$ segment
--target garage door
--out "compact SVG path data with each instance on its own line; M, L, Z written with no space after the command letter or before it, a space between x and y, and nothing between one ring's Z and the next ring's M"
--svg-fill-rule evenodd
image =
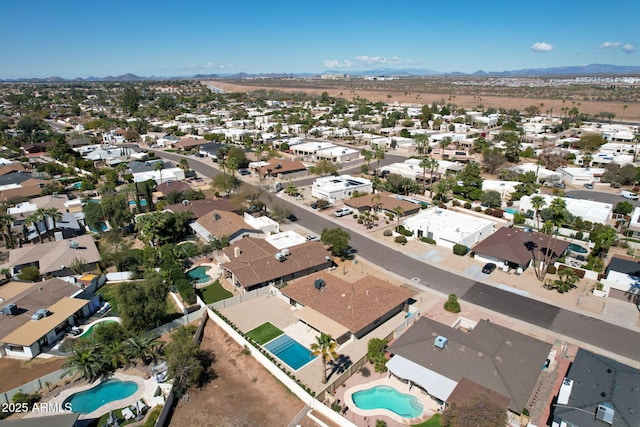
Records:
M636 304L640 304L640 295L631 293L616 289L610 289L609 293L609 297L625 301Z

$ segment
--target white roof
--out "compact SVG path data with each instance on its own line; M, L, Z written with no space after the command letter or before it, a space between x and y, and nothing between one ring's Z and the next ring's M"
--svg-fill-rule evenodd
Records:
M14 215L22 213L33 212L37 210L38 206L35 204L28 202L22 202L24 203L20 203L13 207L7 208L7 214L12 215Z
M329 148L336 147L336 145L332 143L328 142L314 141L315 142L310 142L299 144L294 145L296 151L314 152L325 149Z
M365 178L355 178L350 175L342 175L338 176L329 176L316 179L313 184L314 187L320 187L328 191L337 191L349 187L356 189L360 187L371 186L372 182Z
M386 367L395 375L404 379L409 380L423 388L432 396L446 402L458 383L444 376L400 356L395 355L386 363Z
M290 248L297 245L302 244L306 242L306 238L302 236L294 231L290 230L279 233L275 233L265 237L265 241L273 246L279 250L285 248Z
M496 222L486 219L449 210L433 207L435 208L424 209L414 216L403 221L406 227L411 230L419 230L421 225L428 224L428 228L434 230L438 230L438 237L453 242L458 242L467 236L474 234L491 225L495 226Z
M613 210L613 205L609 203L605 203L582 199L564 198L566 204L566 208L572 215L581 217L583 220L601 224L606 223L611 217ZM534 210L531 203L531 198L536 195L539 195L544 198L545 202L543 209L550 206L552 200L557 197L545 194L536 194L531 196L523 196L520 201L520 209L524 211Z

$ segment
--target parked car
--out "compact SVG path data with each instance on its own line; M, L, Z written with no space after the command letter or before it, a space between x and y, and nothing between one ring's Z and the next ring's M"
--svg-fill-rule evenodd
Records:
M620 193L621 197L631 200L638 200L639 198L639 197L636 193L629 191L623 191Z
M340 217L348 215L353 213L353 209L346 207L348 208L343 208L339 209L335 212L335 216L338 217Z
M298 220L298 219L294 214L290 214L290 215L286 217L289 221L294 222Z
M486 274L490 274L497 268L496 264L492 263L488 263L484 265L482 269L482 273Z
M307 237L306 235L306 240L309 241L318 241L321 239L316 235L308 235Z
M310 207L313 209L317 209L319 208L319 204L318 201L315 201L311 203Z
M593 189L594 187L592 183L586 183L585 182L584 187L588 189Z
M247 169L241 169L237 171L239 172L238 173L243 176L249 175L252 173Z
M566 185L562 182L556 182L558 183L554 183L554 187L562 189L565 189L566 187Z

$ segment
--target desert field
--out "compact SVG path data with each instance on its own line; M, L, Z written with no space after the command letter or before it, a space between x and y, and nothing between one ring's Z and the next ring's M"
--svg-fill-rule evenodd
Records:
M517 109L523 112L526 107L533 105L539 106L542 113L552 110L552 115L558 117L562 115L562 109L569 109L576 107L581 112L592 114L603 112L611 112L616 114L614 121L631 122L640 122L640 102L626 102L579 100L569 93L561 99L552 99L541 97L524 97L496 96L484 93L480 95L472 95L454 91L448 94L424 92L416 85L409 88L400 89L397 85L382 85L377 89L370 88L374 84L370 84L365 88L348 81L335 81L331 85L324 83L320 87L315 87L307 82L302 82L296 87L297 81L286 80L286 81L275 80L254 80L243 82L223 80L202 82L215 85L226 92L248 92L261 89L266 90L275 90L291 93L303 93L319 95L326 91L329 96L351 100L359 97L375 102L398 103L407 103L420 105L429 104L443 100L468 109L474 109L480 104L487 108L491 107L508 109ZM635 95L639 89L630 89ZM492 90L485 87L485 92Z

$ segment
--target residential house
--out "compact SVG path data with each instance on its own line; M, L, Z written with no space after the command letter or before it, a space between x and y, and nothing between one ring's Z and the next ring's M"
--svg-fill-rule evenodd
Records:
M304 323L316 330L331 335L339 343L343 343L352 337L361 338L400 312L407 309L409 300L413 293L373 276L366 276L352 283L326 272L319 272L294 281L279 291L295 310L291 312Z
M485 320L481 320L469 331L463 331L438 322L429 318L421 317L389 346L388 351L393 355L386 365L392 375L421 388L434 398L447 404L458 387L467 387L469 381L492 391L488 396L497 396L498 404L508 398L508 410L519 415L527 407L536 389L536 384L553 345Z
M0 203L11 203L11 201L19 198L22 199L41 195L42 190L47 183L47 181L42 179L36 178L31 174L18 172L0 176Z
M307 166L299 160L289 160L277 158L272 158L267 161L258 163L260 164L255 167L257 173L263 178L272 177L284 180L301 176L306 176L308 173Z
M502 227L472 248L476 261L497 263L498 267L506 270L512 268L521 272L530 266L534 259L540 259L544 254L549 253L551 264L567 250L569 242L556 239L546 234L535 232L528 228L518 228Z
M24 267L31 266L36 266L42 275L61 276L65 276L73 274L69 266L77 260L83 261L86 266L86 271L95 271L100 260L100 254L93 239L90 235L83 235L77 237L72 240L65 240L46 242L36 245L27 245L14 249L9 252L9 258L8 262L0 267L5 268L10 268L11 275L14 276L20 273Z
M153 161L144 161L146 162L134 161L128 163L129 171L133 176L134 182L144 182L148 180L154 180L158 185L170 181L183 181L185 178L185 172L183 169L176 167L170 162L162 160L155 160ZM161 169L156 169L156 165L161 162L163 166Z
M579 349L562 384L555 402L552 406L552 427L578 426L583 427L627 427L640 425L640 399L639 395L640 375L640 370L583 349Z
M193 188L187 183L183 181L167 181L156 186L156 192L161 193L163 197L166 197L169 193L174 192L182 193Z
M235 287L248 291L265 286L281 284L288 281L321 271L331 266L332 262L323 244L319 242L313 241L290 247L286 251L282 249L278 250L273 246L263 239L247 238L239 240L230 246L223 249L227 262L223 262L220 266L225 273L225 277L229 279Z
M227 144L223 144L216 142L208 142L199 146L199 154L203 156L210 157L217 159L218 157L218 152L223 148L227 148L230 146Z
M437 245L451 248L456 244L471 247L489 236L496 231L497 222L486 218L436 207L433 208L425 209L416 215L403 221L403 226L408 230L412 231L414 237L419 239L425 237L434 240Z
M421 207L420 203L413 203L392 193L381 191L377 191L376 193L364 195L349 199L344 199L344 204L349 207L360 213L367 211L383 213L387 212L395 216L399 210L401 217L415 214L420 211ZM428 205L425 201L423 207Z
M193 218L197 219L215 210L220 211L234 212L238 213L242 211L243 207L238 203L236 203L228 199L198 199L200 200L184 201L184 199L181 203L164 206L166 210L176 213L176 212L189 211L193 213Z
M326 200L333 202L350 198L356 193L371 193L373 190L372 181L365 178L356 178L349 175L342 175L338 176L328 176L315 179L313 183L311 196L316 198Z
M183 138L178 141L174 146L180 150L187 151L193 149L197 149L208 143L207 139L201 138L187 137L189 138Z
M562 181L567 184L580 186L586 183L591 183L600 182L601 177L607 170L603 168L590 168L568 167L557 168L557 172L561 177Z
M213 210L206 214L201 216L189 225L197 235L207 242L213 239L220 239L224 236L228 237L231 243L246 237L264 238L264 234L262 230L257 229L250 225L239 215L233 212L218 210Z
M91 299L85 299L77 297L84 292L79 286L55 278L39 282L31 283L12 281L0 286L0 298L2 298L2 314L0 314L0 357L9 357L23 359L30 359L36 356L44 350L51 347L65 334L68 327L78 324L78 320L87 317L99 307L98 297Z
M567 211L573 216L582 218L585 221L589 221L593 223L607 224L611 220L613 212L613 205L610 203L603 203L590 200L573 198L562 198L565 203ZM546 194L536 194L532 196L523 196L520 201L520 209L524 212L530 211L535 213L531 200L535 196L540 196L544 199L545 203L544 207L550 207L552 202L557 197Z
M603 284L603 291L605 296L630 302L634 304L640 304L640 262L634 259L627 259L617 256L613 256L610 261L605 271L604 278L599 281Z
M23 164L19 163L8 163L10 164L5 164L0 166L0 176L3 176L9 174L16 174L29 173L31 169L27 169Z

